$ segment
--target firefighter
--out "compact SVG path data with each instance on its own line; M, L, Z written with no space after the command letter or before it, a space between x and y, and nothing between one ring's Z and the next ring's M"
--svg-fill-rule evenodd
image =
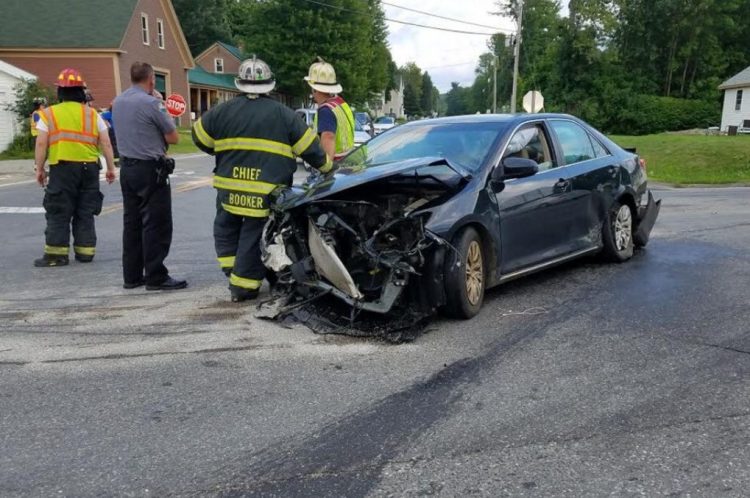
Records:
M37 182L46 189L43 203L46 213L47 226L45 231L46 241L43 257L33 261L37 268L68 265L69 243L72 223L75 259L81 262L91 262L95 254L96 238L94 218L101 210L103 198L99 186L99 158L101 149L107 161L106 180L111 184L115 179L113 155L107 132L107 125L95 110L86 106L85 83L81 74L73 69L65 69L59 74L56 84L59 103L41 111L41 117L37 124L38 133L35 151L35 169ZM50 165L48 178L44 166L48 159Z
M309 69L309 74L304 78L313 90L313 99L319 107L313 125L320 137L321 144L328 156L334 160L342 158L354 147L354 132L355 122L353 114L349 106L339 94L344 90L338 81L333 66L319 57L317 62L312 64Z
M213 185L217 192L217 211L214 224L215 247L220 266L229 279L232 302L239 302L256 297L267 271L261 261L260 241L263 227L269 215L269 195L277 186L290 186L297 166L295 157L299 156L323 173L329 173L333 166L322 149L314 132L290 109L267 95L275 88L275 79L267 64L254 56L241 64L235 84L242 94L209 110L193 125L193 140L200 149L217 157Z

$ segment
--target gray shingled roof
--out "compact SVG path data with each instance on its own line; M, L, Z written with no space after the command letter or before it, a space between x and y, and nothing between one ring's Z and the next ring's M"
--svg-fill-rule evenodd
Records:
M0 48L119 48L138 0L2 0L1 14L4 20L0 32Z
M750 86L750 66L731 78L727 80L719 86L719 89L724 89L731 88L739 86Z

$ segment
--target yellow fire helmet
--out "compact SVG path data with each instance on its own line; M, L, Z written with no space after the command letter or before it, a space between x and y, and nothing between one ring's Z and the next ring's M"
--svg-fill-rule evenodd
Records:
M313 89L324 93L333 94L338 94L344 90L337 80L336 74L332 65L324 61L322 58L318 57L318 62L313 63L309 69L309 74L304 79Z

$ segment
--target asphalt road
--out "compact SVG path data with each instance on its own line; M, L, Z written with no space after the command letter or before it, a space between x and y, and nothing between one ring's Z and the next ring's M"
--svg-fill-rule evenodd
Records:
M470 322L435 319L415 342L399 345L339 336L319 336L302 327L286 328L253 318L251 306L227 303L226 281L215 264L212 241L213 192L206 184L211 165L207 157L180 159L174 185L175 239L167 263L173 274L190 280L187 291L160 293L121 289L119 186L103 186L107 206L98 220L99 245L95 263L50 269L33 269L32 260L42 252L44 219L39 213L8 213L8 207L40 207L42 190L29 182L0 188L0 496L424 496L600 496L605 495L746 496L750 487L750 321L748 287L750 280L750 190L736 188L659 190L665 202L649 248L621 266L586 260L490 290L483 312Z

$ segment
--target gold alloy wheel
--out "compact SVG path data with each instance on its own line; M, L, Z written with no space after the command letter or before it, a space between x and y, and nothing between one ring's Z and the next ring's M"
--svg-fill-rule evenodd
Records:
M474 240L470 244L468 251L466 263L466 285L467 295L469 302L472 306L476 306L480 301L483 289L483 263L481 247L478 241Z

